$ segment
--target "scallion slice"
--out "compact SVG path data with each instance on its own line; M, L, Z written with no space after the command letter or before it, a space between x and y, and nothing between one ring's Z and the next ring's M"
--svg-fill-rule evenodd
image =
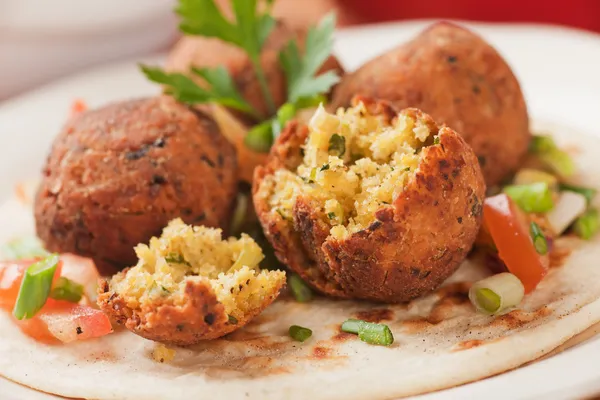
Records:
M53 254L33 264L25 271L15 305L13 311L14 317L19 320L32 318L44 305L50 293L51 288L55 271L60 260L58 254Z
M530 233L532 240L537 253L541 255L547 254L548 250L548 246L546 238L541 229L537 223L532 221L530 225Z
M473 284L469 292L469 299L478 311L485 314L492 315L500 313L507 309L518 305L522 300L524 296L524 287L521 281L515 275L505 272L488 277Z
M295 340L300 342L304 342L312 336L312 331L311 329L296 325L292 325L289 329L289 335Z
M306 284L298 275L294 274L290 274L288 279L288 283L293 294L295 298L298 302L308 302L312 299L313 295L312 291Z
M591 239L600 229L600 216L597 209L589 209L574 222L573 229L578 236L585 240Z
M393 334L387 325L375 323L354 319L348 319L342 324L341 329L344 332L358 334L359 339L362 341L370 344L388 346L392 344L394 340Z
M597 192L596 189L573 185L565 183L558 184L561 191L566 191L578 193L584 196L586 200L587 204L590 204Z
M576 168L570 156L565 152L557 147L554 141L550 136L542 135L535 135L530 146L530 152L534 153L542 162L561 176L570 176L575 172Z
M77 283L65 277L60 277L55 285L52 289L50 293L50 297L56 300L63 300L68 301L73 303L77 303L81 300L84 290L83 285Z
M269 120L253 127L247 134L244 139L244 142L247 147L255 151L265 153L269 151L273 142L272 122L273 121Z
M550 211L554 205L551 191L547 183L542 182L526 185L511 185L504 187L503 191L517 203L522 210L528 213L544 213Z

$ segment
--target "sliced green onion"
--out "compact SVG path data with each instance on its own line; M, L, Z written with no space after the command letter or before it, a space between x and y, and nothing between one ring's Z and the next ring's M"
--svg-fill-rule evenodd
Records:
M246 220L247 213L249 200L247 195L244 193L238 193L237 197L236 206L233 214L232 221L230 229L231 235L238 237L242 233L242 229Z
M288 283L293 294L297 302L308 302L312 300L313 296L312 290L306 284L298 275L294 274L290 274L288 279Z
M383 324L374 323L356 319L347 319L341 326L341 331L349 333L358 334L359 339L364 342L371 344L388 346L392 344L394 341L393 335L390 329L387 325Z
M590 209L581 216L576 220L573 226L573 229L578 236L585 240L591 239L600 229L600 216L597 209Z
M360 326L363 322L364 324L366 322L361 320L355 319L349 319L342 323L341 328L342 331L348 333L358 334Z
M73 303L77 303L81 300L84 290L84 286L65 277L60 277L55 285L52 289L50 293L50 297L56 300L63 300L68 301Z
M184 264L190 266L190 263L186 260L182 254L171 252L173 253L168 253L166 257L165 256L165 261L172 264Z
M546 238L538 224L535 222L531 222L530 227L530 234L535 248L537 253L541 255L547 254L548 250L548 246Z
M555 176L546 172L540 170L525 168L518 171L515 176L513 180L513 184L518 185L525 185L537 183L547 183L551 187L556 187L558 180Z
M333 134L329 141L329 145L328 149L329 153L336 156L341 157L345 154L346 148L345 137L337 134Z
M50 292L55 271L60 260L59 255L55 254L49 256L33 264L25 271L15 305L13 311L14 317L19 320L31 318L44 306Z
M507 309L518 305L522 300L524 296L524 287L521 281L514 275L507 272L494 275L474 283L469 291L469 299L478 311L485 314L492 315L500 313Z
M289 329L289 335L295 340L300 342L304 342L312 336L312 330L308 328L303 327L296 325L292 325Z
M244 142L246 146L255 151L265 153L269 151L273 142L272 123L273 121L269 120L255 126L249 131L244 139Z
M597 192L597 189L583 187L569 184L565 183L561 183L559 186L559 190L564 191L574 192L583 195L586 199L587 204L591 203Z
M568 191L560 193L554 207L546 216L548 222L555 234L560 235L580 216L587 210L587 202L585 196L579 193Z
M4 258L9 260L32 259L40 257L46 257L50 254L44 249L40 240L34 236L25 236L20 238L16 238L3 245L0 249L0 252Z
M561 176L570 176L575 172L576 168L570 156L565 152L557 147L551 136L540 135L538 136L534 136L530 146L530 152L534 153L545 165L553 170Z
M554 205L551 191L547 183L542 182L526 185L511 185L504 187L503 191L516 202L521 209L528 213L544 213L551 210Z
M319 106L321 104L325 104L327 103L327 99L324 95L320 95L322 94L311 97L303 97L298 99L295 104L297 109L301 109L315 107Z

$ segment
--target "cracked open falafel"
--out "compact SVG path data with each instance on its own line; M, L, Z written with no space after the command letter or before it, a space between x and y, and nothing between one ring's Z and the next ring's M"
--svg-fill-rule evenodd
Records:
M415 109L406 109L398 113L387 103L364 98L354 98L352 109L339 109L336 115L329 114L321 108L307 126L299 123L290 123L273 146L266 166L256 168L253 189L253 197L258 217L278 258L319 291L332 296L390 302L405 301L433 290L457 269L471 248L480 226L485 189L484 179L475 154L460 135L448 127L437 125L431 117Z

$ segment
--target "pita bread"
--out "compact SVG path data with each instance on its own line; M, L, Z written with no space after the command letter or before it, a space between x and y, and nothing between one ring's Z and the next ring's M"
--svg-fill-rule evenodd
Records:
M487 270L475 262L469 260L436 292L408 303L393 306L319 298L308 304L297 303L285 294L246 327L226 337L186 349L177 348L175 358L167 363L157 363L151 355L156 344L123 330L96 340L65 345L49 346L37 343L21 333L10 321L8 314L0 312L0 375L35 389L70 397L101 399L161 399L188 398L217 400L242 398L247 399L388 399L433 391L477 380L512 369L543 356L600 320L600 236L587 243L571 236L562 238L555 244L564 257L560 266L552 269L536 290L525 298L519 309L497 317L488 317L475 312L466 295L470 283L486 276ZM579 151L575 158L582 173L577 182L591 186L600 186L600 170L595 159L600 152L600 140L561 129L554 129L557 142L564 146L567 138ZM391 348L364 344L356 336L339 332L340 324L350 316L389 324L396 339ZM32 231L33 225L31 210L15 199L8 202L0 209L0 218L3 222L0 240ZM288 338L287 330L292 323L313 329L313 337L302 344Z

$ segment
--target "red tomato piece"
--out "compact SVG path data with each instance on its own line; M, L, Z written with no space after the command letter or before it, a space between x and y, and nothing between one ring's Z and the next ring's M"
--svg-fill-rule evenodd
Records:
M529 222L526 216L505 193L485 199L483 213L485 228L490 234L498 251L499 258L503 261L510 272L518 277L524 285L526 293L532 292L547 273L549 260L547 255L543 256L537 253L532 241L529 230Z

